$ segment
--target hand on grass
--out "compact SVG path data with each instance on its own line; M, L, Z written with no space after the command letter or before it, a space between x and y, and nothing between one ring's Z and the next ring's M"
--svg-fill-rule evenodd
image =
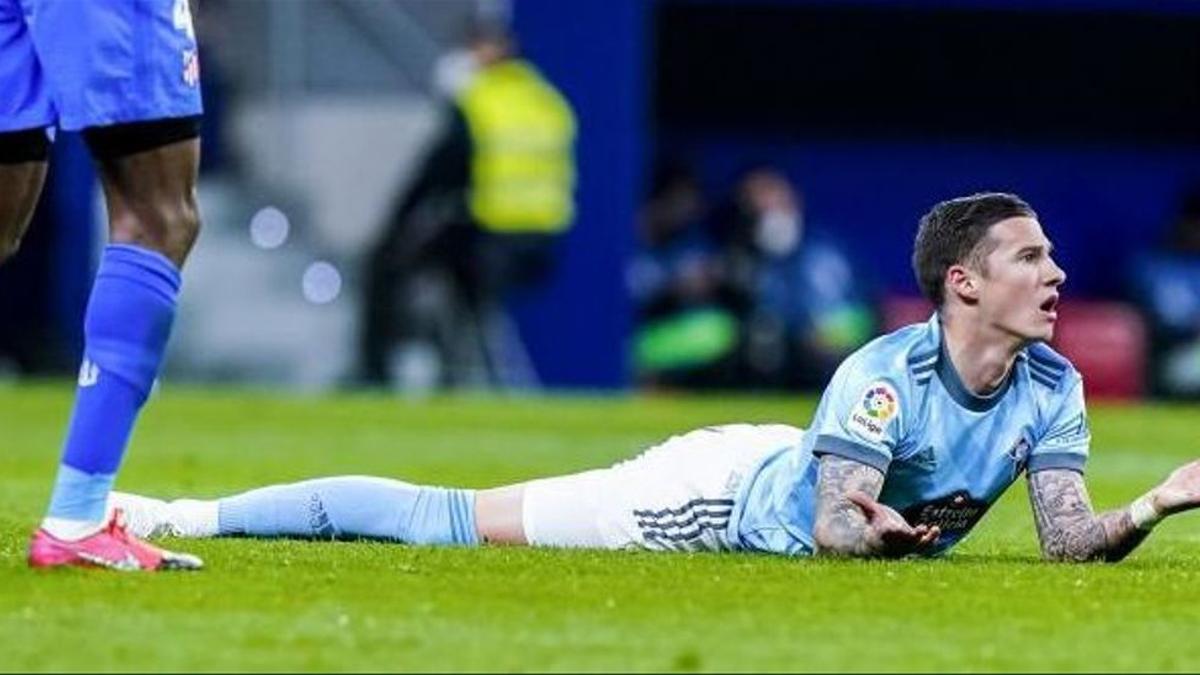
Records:
M1196 460L1180 467L1171 473L1167 479L1153 491L1153 503L1156 509L1163 515L1168 515L1200 507L1200 460Z

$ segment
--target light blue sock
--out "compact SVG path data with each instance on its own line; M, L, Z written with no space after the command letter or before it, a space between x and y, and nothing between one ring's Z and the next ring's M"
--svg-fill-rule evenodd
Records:
M474 491L414 485L396 480L357 476L320 479L263 488L219 500L218 526L220 536L291 537L346 540L365 538L395 541L412 544L455 545L477 545L474 506Z
M47 514L51 518L72 521L99 522L105 516L105 502L120 464L137 415L150 392L162 360L173 321L180 284L179 272L170 260L150 250L130 245L106 246L90 296L84 322L85 348L74 408L64 444L63 455Z

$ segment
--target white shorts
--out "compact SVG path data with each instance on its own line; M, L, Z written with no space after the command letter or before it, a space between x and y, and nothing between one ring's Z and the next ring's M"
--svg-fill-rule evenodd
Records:
M804 430L790 426L738 424L704 428L673 437L633 458L608 468L530 482L524 487L523 524L526 540L534 546L618 549L640 548L654 550L718 551L738 548L728 532L736 498L746 477L767 455L799 443Z

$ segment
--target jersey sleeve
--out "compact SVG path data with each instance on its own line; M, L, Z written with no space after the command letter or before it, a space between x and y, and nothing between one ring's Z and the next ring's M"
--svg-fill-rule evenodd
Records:
M902 399L898 379L879 368L871 368L868 360L850 359L843 363L827 387L809 433L816 433L813 455L835 455L866 464L886 473L901 438L907 401Z
M1087 417L1081 376L1075 374L1072 381L1066 388L1066 394L1056 412L1049 420L1044 432L1030 453L1027 469L1030 473L1047 469L1068 469L1082 473L1088 457L1091 437Z

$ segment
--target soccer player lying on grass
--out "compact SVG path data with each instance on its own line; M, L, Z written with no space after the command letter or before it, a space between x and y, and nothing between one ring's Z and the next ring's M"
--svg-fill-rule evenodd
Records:
M141 535L372 538L419 544L527 544L539 546L679 550L749 550L791 555L899 556L941 554L962 539L1010 484L1025 471L1043 555L1051 560L1119 560L1133 550L1162 517L1200 505L1200 462L1188 463L1127 507L1095 515L1082 477L1090 440L1081 377L1068 361L1043 344L1054 332L1059 287L1065 280L1032 208L1013 194L981 194L939 203L920 222L912 261L921 287L938 308L932 319L874 340L847 359L831 379L808 431L781 425L712 427L677 436L615 467L480 491L418 486L382 478L340 477L269 487L218 500L165 502L131 495L115 495L114 505L128 512L131 530Z

